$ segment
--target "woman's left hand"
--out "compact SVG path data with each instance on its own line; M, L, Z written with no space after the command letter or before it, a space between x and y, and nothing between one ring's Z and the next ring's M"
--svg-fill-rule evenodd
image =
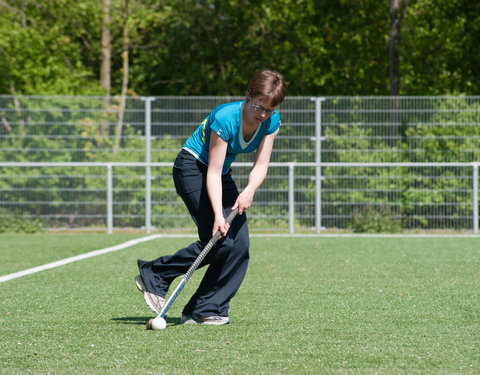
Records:
M236 202L232 208L232 210L238 208L238 213L239 215L243 214L243 211L249 208L253 201L253 196L255 195L248 190L246 188L237 198Z

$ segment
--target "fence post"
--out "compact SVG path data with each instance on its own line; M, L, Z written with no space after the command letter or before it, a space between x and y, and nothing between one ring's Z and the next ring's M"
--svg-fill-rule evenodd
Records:
M289 233L294 235L295 229L295 198L294 194L295 184L294 163L288 163L288 196L289 228Z
M148 235L151 231L152 227L151 224L151 183L152 179L151 172L151 110L151 103L156 99L153 97L143 97L141 98L145 103L145 160L146 164L145 169L145 230Z
M473 230L474 234L477 234L479 229L479 219L478 198L478 164L473 164L473 197Z
M107 210L106 214L107 218L107 230L108 234L112 234L113 232L113 180L112 165L113 164L109 163L106 165L107 173Z
M322 181L321 167L317 164L321 163L321 149L322 151L321 143L323 139L322 134L321 103L327 99L323 97L316 97L310 99L315 102L315 139L316 143L315 158L315 162L317 163L315 180L316 184L316 190L315 213L315 224L316 232L319 233L322 228L321 217L321 179Z

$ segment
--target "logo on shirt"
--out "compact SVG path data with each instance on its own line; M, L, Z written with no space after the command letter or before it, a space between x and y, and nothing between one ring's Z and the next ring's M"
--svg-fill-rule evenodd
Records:
M217 131L217 135L221 136L222 130L223 129L221 129Z
M207 119L205 119L201 124L201 138L203 143L207 142L206 141L205 130L207 122Z

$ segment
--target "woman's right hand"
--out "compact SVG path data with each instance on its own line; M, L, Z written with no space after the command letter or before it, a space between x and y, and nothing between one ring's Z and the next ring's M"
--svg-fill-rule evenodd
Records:
M215 215L214 225L213 226L212 233L212 237L218 232L216 231L220 231L221 235L221 237L224 237L227 233L230 227L230 226L226 221L222 214L218 215Z

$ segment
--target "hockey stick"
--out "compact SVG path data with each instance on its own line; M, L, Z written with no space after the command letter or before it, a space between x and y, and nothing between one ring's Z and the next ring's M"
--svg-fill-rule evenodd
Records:
M158 314L156 318L150 319L147 324L147 329L163 329L165 325L164 318L167 314L170 308L193 274L216 243L221 237L221 232L217 231L204 248L184 275L178 285L172 293ZM236 216L238 212L238 209L236 209L231 211L231 212L226 219L227 224L231 224L233 220Z

